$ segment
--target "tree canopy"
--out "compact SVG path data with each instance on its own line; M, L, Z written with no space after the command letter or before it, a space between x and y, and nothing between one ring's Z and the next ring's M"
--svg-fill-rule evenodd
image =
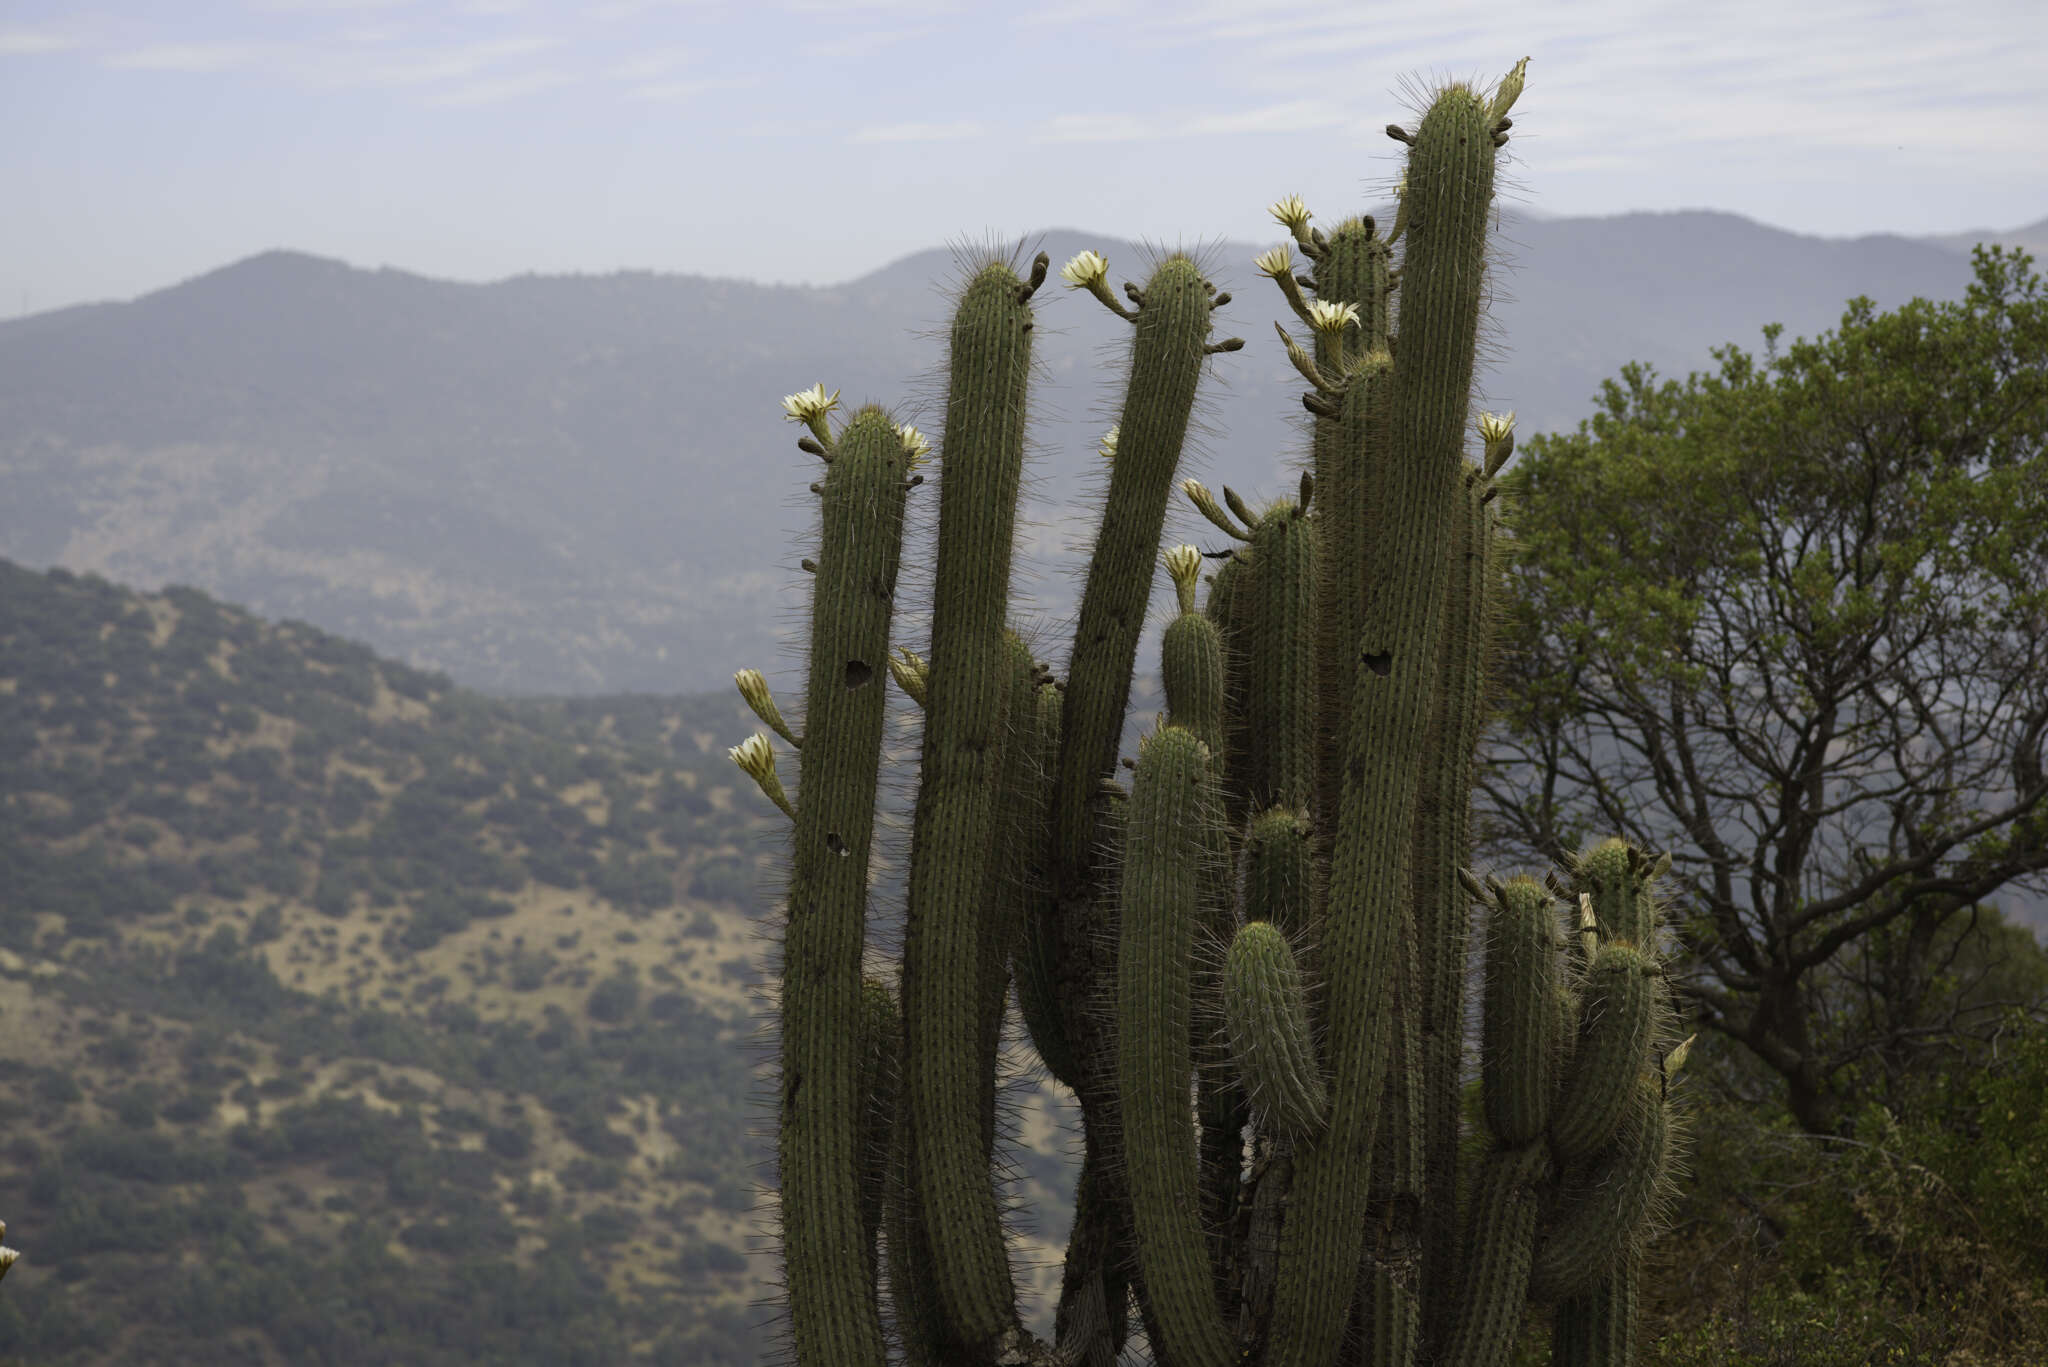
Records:
M2048 458L2048 300L2026 254L1980 246L1967 296L1879 313L1869 298L1851 300L1837 330L1780 349L1781 327L1767 326L1761 361L1732 344L1713 352L1720 369L1677 384L1634 364L1603 385L1602 409L1574 433L1535 437L1511 474L1519 553L1505 610L1500 725L1487 747L1480 817L1493 852L1551 860L1611 831L1674 855L1679 933L1693 972L1684 986L1703 1026L1734 1039L1783 1080L1791 1112L1810 1130L1837 1129L1866 1089L1997 1018L1998 990L1954 978L1964 930L1997 920L1996 895L2048 887Z

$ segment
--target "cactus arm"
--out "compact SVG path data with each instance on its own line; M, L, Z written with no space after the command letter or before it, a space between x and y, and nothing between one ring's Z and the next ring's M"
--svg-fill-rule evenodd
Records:
M862 1161L861 1178L862 1190L863 1247L870 1281L878 1284L878 1241L886 1202L891 1144L900 1078L901 1017L894 992L885 982L872 978L864 980L860 1090L863 1100Z
M991 263L967 286L957 310L950 338L950 373L940 467L940 512L921 777L915 807L904 954L907 1095L912 1116L919 1187L939 1298L954 1334L967 1346L991 1345L1016 1322L1015 1300L995 1196L981 1140L982 1082L978 1067L984 904L1009 683L1003 635L1023 452L1032 319L1028 290L1003 263Z
M1492 885L1486 933L1481 1040L1483 1103L1487 1126L1498 1147L1519 1147L1535 1141L1546 1129L1556 1088L1562 1043L1558 1005L1560 954L1554 898L1540 882L1527 876Z
M993 855L985 874L980 952L980 1032L976 1068L981 1084L983 1165L993 1162L996 1121L997 1072L1013 962L1035 895L1029 868L1042 856L1043 832L1037 818L1043 811L1035 716L1038 667L1024 643L1011 631L1004 638L1007 690L992 832Z
M1190 984L1206 847L1205 828L1220 821L1205 747L1188 731L1167 725L1145 738L1131 792L1120 886L1120 938L1117 969L1118 1080L1129 1163L1131 1210L1143 1278L1157 1319L1162 1357L1184 1367L1228 1367L1237 1361L1237 1347L1216 1304L1211 1266L1199 1216L1197 1150L1190 1107Z
M1116 1069L1130 1169L1130 1209L1147 1290L1164 1339L1159 1345L1165 1359L1193 1367L1230 1367L1238 1353L1217 1307L1196 1194L1199 1177L1187 1088L1195 1068L1189 1053L1190 993L1208 827L1221 822L1206 750L1192 732L1165 725L1141 743L1124 836L1124 865L1118 886L1120 937L1116 954Z
M1409 198L1416 200L1403 266L1401 331L1391 374L1395 412L1392 449L1398 453L1369 551L1373 570L1344 750L1344 774L1323 943L1333 1095L1329 1132L1299 1154L1291 1216L1284 1227L1273 1323L1275 1367L1320 1367L1332 1358L1346 1322L1364 1231L1364 1190L1389 1049L1388 1015L1399 965L1394 942L1409 898L1416 783L1435 697L1450 542L1471 382L1495 157L1479 97L1463 86L1440 93L1422 122L1409 158Z
M909 455L893 422L878 408L864 408L843 429L821 485L822 529L815 580L806 717L817 741L800 752L800 806L796 814L784 955L779 1137L785 1262L798 1359L801 1364L882 1364L884 1349L874 1284L866 1262L860 1166L865 1098L859 1087L864 1010L861 970L870 842L885 709L883 673L898 565Z
M1253 616L1247 652L1248 723L1247 756L1256 767L1248 777L1251 802L1255 809L1277 806L1306 809L1315 799L1318 742L1315 649L1318 598L1316 581L1319 526L1301 505L1282 501L1270 507L1254 526L1249 574Z
M1481 1166L1475 1186L1467 1238L1468 1264L1449 1341L1441 1358L1446 1367L1505 1367L1520 1327L1539 1203L1536 1189L1552 1175L1551 1161L1540 1141L1519 1149L1493 1151Z
M1032 843L1025 871L1025 891L1028 901L1021 938L1017 945L1014 972L1020 1013L1035 1049L1056 1080L1073 1089L1078 1073L1065 1033L1064 1018L1057 1001L1056 910L1048 866L1052 772L1057 760L1061 700L1058 686L1044 681L1034 690L1032 744L1036 765L1032 807L1025 815Z
M1321 691L1318 713L1323 718L1318 809L1334 813L1340 799L1341 719L1348 708L1369 585L1368 541L1377 517L1368 485L1372 474L1387 467L1389 434L1388 275L1391 257L1386 239L1376 236L1370 217L1346 220L1328 235L1326 250L1315 266L1314 284L1318 299L1358 308L1358 337L1346 344L1365 358L1366 367L1347 389L1335 414L1315 417L1312 450L1322 536L1319 561L1321 613L1316 634L1317 674ZM1338 339L1317 335L1317 361L1326 367L1335 364Z
M1670 1115L1660 1072L1646 1068L1639 1077L1629 1116L1615 1142L1588 1166L1586 1173L1568 1184L1562 1203L1536 1246L1529 1293L1533 1299L1546 1302L1593 1294L1624 1257L1638 1251L1667 1172Z
M1282 931L1271 921L1253 920L1233 938L1224 975L1225 1011L1231 1052L1261 1128L1291 1139L1308 1138L1320 1133L1327 1121L1328 1093L1316 1060L1303 984L1295 956Z
M1497 607L1494 514L1479 467L1467 462L1451 549L1451 578L1439 669L1440 701L1431 729L1431 759L1426 768L1418 818L1414 905L1420 920L1418 946L1421 963L1422 1139L1423 1285L1446 1287L1456 1275L1460 1082L1464 1052L1464 1007L1471 928L1469 899L1459 880L1470 841L1470 800L1490 662L1488 658ZM1448 1297L1432 1296L1427 1340L1440 1343L1447 1331Z
M1148 281L1136 326L1130 372L1108 492L1084 590L1068 671L1056 802L1055 867L1063 898L1087 887L1096 849L1100 781L1113 772L1167 504L1185 439L1211 323L1211 295L1193 262L1177 254L1161 264Z
M1652 1060L1662 980L1657 962L1629 943L1600 944L1590 967L1582 993L1581 1022L1571 1064L1550 1121L1551 1146L1561 1162L1575 1163L1592 1157L1614 1139L1629 1110L1641 1070Z
M1560 1303L1553 1316L1552 1367L1631 1367L1635 1359L1635 1337L1638 1312L1639 1254L1629 1253L1600 1285L1584 1296Z

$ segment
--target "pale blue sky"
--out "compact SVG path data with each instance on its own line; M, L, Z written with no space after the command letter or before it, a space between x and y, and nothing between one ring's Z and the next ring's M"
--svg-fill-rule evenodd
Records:
M1542 3L1446 0L1404 6L1285 3L1080 4L664 0L119 0L0 0L0 316L147 291L274 246L456 279L628 267L816 283L843 280L945 240L1066 226L1172 242L1278 238L1263 206L1296 191L1327 220L1383 197L1399 150L1379 130L1409 115L1405 83L1442 74L1491 83L1524 53L1533 57L1510 152L1520 202L1555 215L1706 206L1825 235L2013 228L2048 216L2048 5L2039 0L1975 0L1899 5L1822 0Z

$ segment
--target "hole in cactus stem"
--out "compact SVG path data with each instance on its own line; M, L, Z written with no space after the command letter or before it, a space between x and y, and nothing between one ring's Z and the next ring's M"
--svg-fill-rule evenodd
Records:
M1379 677L1385 677L1391 672L1392 654L1389 650L1376 653L1368 654L1363 657L1363 663Z
M866 662L856 659L847 661L845 668L845 686L849 691L862 687L871 681L874 671Z
M837 832L827 832L825 839L825 843L829 851L842 858L847 857L850 853L850 848Z

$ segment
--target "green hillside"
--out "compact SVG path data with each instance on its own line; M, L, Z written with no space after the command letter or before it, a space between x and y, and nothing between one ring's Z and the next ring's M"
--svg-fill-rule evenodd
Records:
M754 1363L766 1260L749 1253L760 1145L752 1138L749 990L760 945L753 917L770 810L723 753L750 725L738 699L489 700L299 623L269 624L189 589L142 596L97 579L0 564L0 1125L0 1212L25 1255L0 1297L0 1358L39 1363Z

